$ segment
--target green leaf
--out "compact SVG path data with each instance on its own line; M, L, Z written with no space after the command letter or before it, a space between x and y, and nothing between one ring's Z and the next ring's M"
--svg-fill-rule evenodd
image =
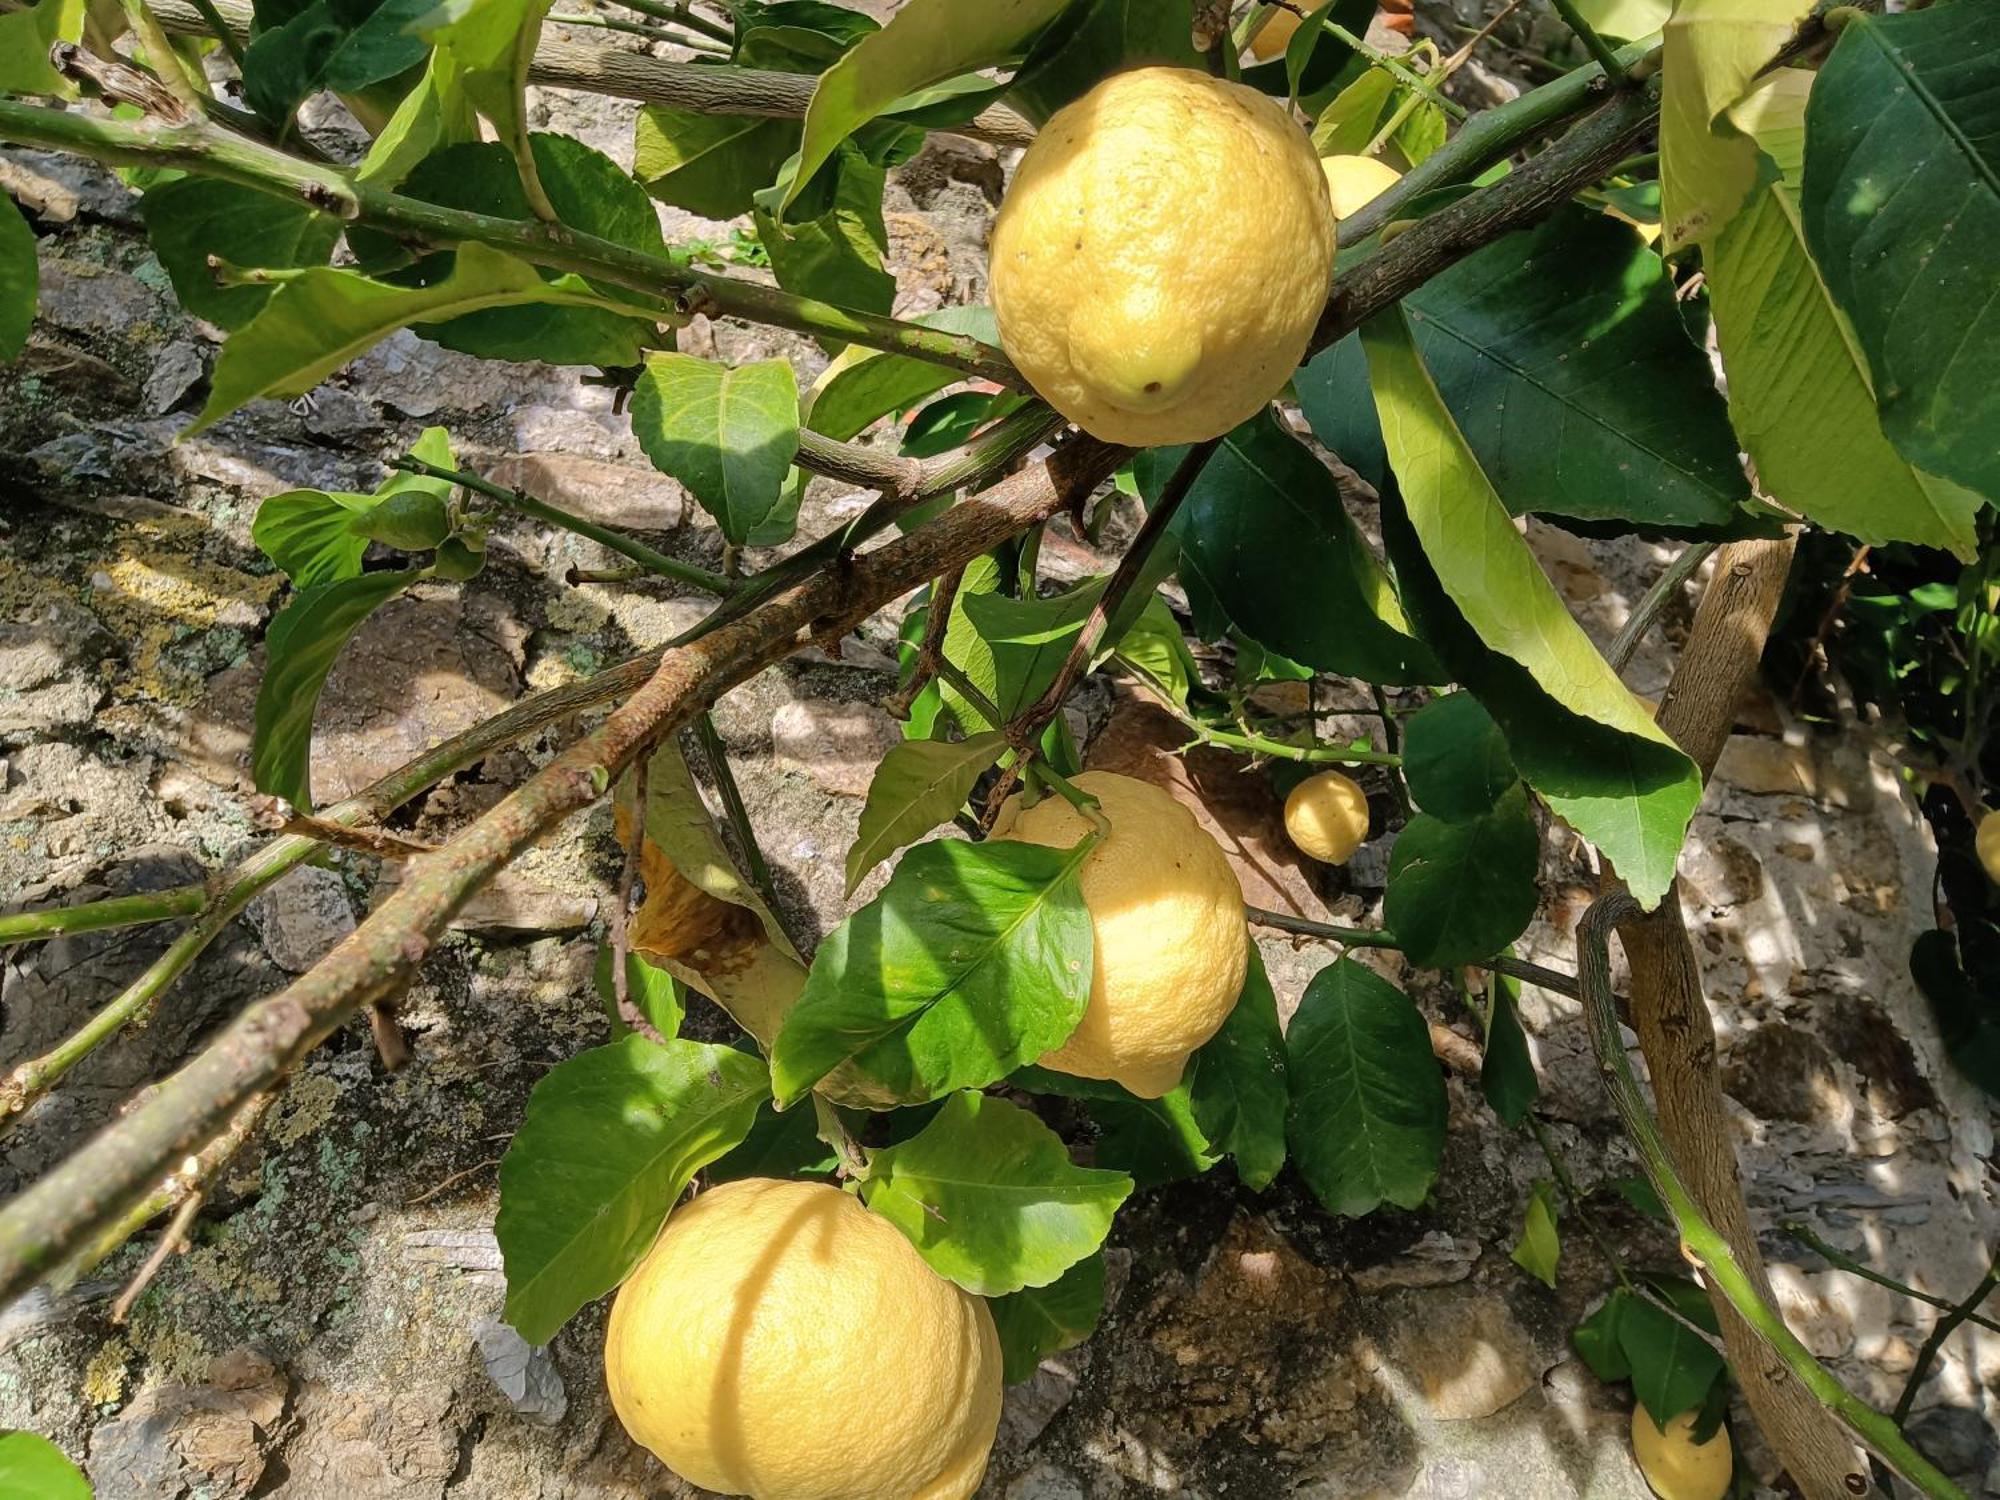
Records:
M752 1177L820 1177L835 1171L839 1157L818 1135L815 1114L811 1108L796 1108L779 1112L768 1099L759 1105L754 1123L741 1143L706 1168L706 1181L717 1183Z
M1291 1156L1318 1200L1331 1212L1347 1217L1362 1217L1386 1202L1410 1210L1422 1205L1437 1174L1446 1134L1447 1092L1431 1051L1427 1026L1413 1004L1384 979L1347 957L1321 970L1307 986L1287 1035L1290 1106L1288 1136Z
M526 156L538 176L540 164L530 154L523 96L528 71L551 0L443 0L419 22L416 30L456 63L464 93L481 115L492 122L501 142L518 163Z
M625 956L628 998L643 1018L665 1037L672 1038L679 1031L684 1011L679 985L673 975L647 961L642 955L628 950ZM632 1030L618 1012L614 979L615 945L608 939L599 944L593 977L596 994L612 1026L614 1038L622 1037Z
M188 434L206 428L255 398L299 396L400 327L451 318L488 308L533 303L630 311L591 292L579 278L566 276L548 283L528 264L472 241L458 247L451 276L431 287L407 288L377 281L352 271L321 268L306 270L281 284L264 308L226 342L214 369L209 400Z
M1439 681L1438 665L1408 631L1394 589L1349 516L1330 470L1266 409L1228 434L1197 478L1172 523L1182 580L1201 588L1239 628L1269 649L1310 665L1388 685ZM1148 449L1135 460L1134 474L1149 503L1157 499L1185 449Z
M81 1471L50 1441L30 1431L0 1432L0 1500L91 1500L92 1488ZM1099 1290L1101 1302L1101 1271Z
M1539 1080L1518 1011L1519 981L1496 972L1489 977L1489 1004L1480 1082L1484 1097L1502 1123L1511 1128L1520 1127L1540 1092Z
M152 246L184 309L230 330L252 318L272 296L272 286L220 286L207 260L212 255L236 267L285 269L326 265L341 234L340 221L304 203L228 182L189 176L156 186L143 195L141 210Z
M696 1171L742 1141L768 1092L766 1071L760 1059L728 1047L678 1040L662 1045L632 1035L559 1063L533 1088L524 1118L499 1168L500 1205L495 1224L506 1273L505 1317L531 1344L545 1344L581 1307L616 1287L653 1243L670 1210Z
M1974 514L1982 503L1978 495L1913 468L1884 436L1863 355L1808 253L1794 186L1766 169L1743 210L1708 250L1706 269L1716 336L1727 374L1731 418L1767 494L1818 523L1871 544L1900 540L1947 548L1966 559L1976 552ZM1797 117L1808 76L1789 69L1759 95L1756 129L1782 133Z
M1442 590L1486 649L1520 666L1540 689L1571 715L1607 726L1626 749L1621 765L1601 767L1590 778L1548 777L1538 781L1516 745L1514 757L1559 813L1612 859L1642 906L1654 906L1673 880L1675 861L1701 790L1699 774L1593 647L1542 571L1439 398L1398 310L1373 318L1362 332L1385 443L1407 500L1408 518ZM1639 794L1606 796L1605 773L1622 773Z
M1192 45L1192 7L1189 0L1077 0L1036 40L1008 92L1007 99L1038 124L1113 72L1146 63L1198 68L1203 61Z
M419 494L440 505L451 497L451 482L394 470L372 494L297 489L270 497L260 505L252 526L252 540L300 589L360 574L370 533L355 524L383 502ZM453 460L448 433L441 427L426 428L410 451L414 456L441 467L452 467Z
M1144 609L1115 645L1116 659L1141 674L1177 702L1185 706L1192 689L1200 683L1199 670L1183 636L1181 628L1164 599L1155 593L1147 599Z
M1661 122L1660 129L1663 233L1667 249L1711 238L1729 223L1750 193L1757 175L1755 147L1733 126L1726 113L1751 89L1760 70L1773 58L1814 0L1679 0L1663 29Z
M750 0L735 0L729 6L735 20L737 38L732 60L740 67L811 73L821 72L863 38L881 29L876 19L843 6L818 0L778 0L774 3L754 3ZM797 126L790 129L795 140Z
M1462 692L1438 698L1404 722L1403 772L1411 795L1426 814L1448 821L1461 821L1484 816L1519 779L1501 730L1474 695Z
M1300 407L1315 437L1378 493L1386 482L1388 462L1369 392L1367 363L1358 333L1353 332L1319 353L1294 372L1293 383Z
M9 195L0 191L0 360L10 359L19 354L26 345L38 303L39 276L36 235Z
M1993 252L2000 239L2000 130L1995 129L1992 100L2000 90L2000 56L1992 7L1960 2L1888 16L1854 15L1819 73L1808 107L1800 214L1815 261L1833 298L1851 321L1870 368L1884 432L1912 464L1993 497L2000 492L2000 269Z
M433 50L419 82L405 95L370 147L353 174L359 183L383 189L395 189L423 161L445 146L479 140L478 117L463 89L462 70L449 54Z
M1283 61L1287 97L1295 103L1309 89L1312 76L1327 77L1356 57L1351 48L1328 32L1325 23L1335 22L1357 36L1367 31L1375 12L1374 0L1329 0L1308 12L1287 41Z
M816 954L805 989L772 1047L774 1090L783 1104L799 1099L822 1076L849 1059L906 1103L921 1102L958 1088L983 1086L1061 1044L1081 1017L1089 996L1094 939L1076 875L1093 841L1088 838L1069 851L1010 841L933 841L909 850L881 894L835 929Z
M1968 976L1960 958L1958 938L1950 931L1934 930L1920 934L1912 945L1909 960L1910 975L1927 1001L1947 1057L1965 1077L1994 1097L2000 1097L2000 1018L1990 996Z
M891 748L875 770L846 865L846 894L850 895L867 874L891 855L957 815L979 778L1008 747L1005 735L995 730L960 742L906 741Z
M1372 67L1344 87L1322 110L1311 131L1311 142L1320 156L1363 154L1393 116L1401 101L1398 80L1387 69Z
M798 446L798 397L792 367L780 358L731 367L685 355L665 352L649 356L633 395L631 412L635 435L657 469L681 482L716 520L727 540L741 547L757 536L779 501L785 477Z
M1525 1213L1521 1235L1509 1256L1513 1262L1552 1290L1556 1287L1560 1252L1553 1184L1545 1179L1534 1183Z
M277 26L259 30L245 51L243 67L244 98L251 108L272 124L286 122L303 99L322 90L352 93L394 77L424 61L429 44L409 33L435 0L314 0ZM263 21L268 7L259 6L259 19Z
M784 201L789 202L843 140L904 96L952 77L1003 61L1061 11L1068 0L990 0L971 8L956 0L909 0L880 31L865 37L822 75L805 116L798 171Z
M1613 1290L1595 1312L1577 1324L1572 1334L1572 1341L1585 1363L1600 1381L1611 1383L1630 1378L1631 1370L1620 1336L1625 1311L1636 1299L1632 1292L1620 1287Z
M78 42L82 37L85 9L84 0L39 0L26 8L0 14L0 93L75 98L76 86L51 66L49 58L56 42Z
M1539 838L1526 792L1516 783L1486 814L1453 823L1419 812L1401 831L1392 850L1383 915L1413 966L1447 968L1488 958L1516 939L1532 919L1538 903Z
M1101 1251L1079 1261L1046 1287L1030 1287L992 1300L988 1306L999 1334L1003 1357L1004 1382L1014 1385L1030 1379L1045 1357L1077 1345L1089 1338L1103 1314L1105 1294L1105 1267Z
M1576 8L1581 18L1602 36L1617 41L1632 41L1647 37L1660 30L1673 8L1672 0L1576 0Z
M1618 1343L1630 1371L1630 1380L1641 1404L1659 1427L1703 1402L1714 1382L1725 1373L1724 1360L1699 1335L1643 1297L1628 1296L1615 1320Z
M655 198L712 220L726 220L751 210L754 191L771 184L795 148L795 130L789 121L767 117L701 113L657 104L645 107L638 116L635 135L635 175Z
M1211 1169L1220 1158L1194 1117L1186 1081L1157 1098L1141 1099L1113 1083L1094 1091L1078 1091L1086 1110L1100 1130L1094 1159L1099 1166L1126 1172L1138 1188L1147 1189L1200 1175Z
M1095 579L1056 596L1017 599L999 592L999 564L989 555L973 560L963 572L944 639L944 654L1007 719L1019 713L1054 680L1104 585ZM961 725L975 732L999 728L949 684L941 684L942 701Z
M1289 1102L1285 1040L1273 992L1255 943L1251 944L1243 993L1217 1033L1193 1055L1187 1082L1194 1120L1213 1147L1235 1158L1239 1177L1252 1190L1261 1191L1274 1180L1286 1159L1286 1118Z
M887 171L853 145L841 145L829 190L825 173L790 210L780 213L781 188L768 189L756 195L755 228L777 281L785 290L854 310L887 314L895 297L895 278L883 267L888 235L881 211Z
M899 1145L872 1152L860 1192L869 1207L900 1229L934 1270L974 1294L997 1297L1028 1287L1045 1287L1097 1250L1133 1184L1126 1174L1076 1167L1059 1138L1031 1113L1003 1100L965 1091L953 1095L923 1131Z
M323 682L348 639L373 610L425 575L423 570L367 573L315 585L298 591L272 621L266 636L266 663L255 706L252 752L253 781L259 791L286 799L302 811L311 809L310 754L312 723Z
M813 430L841 442L857 436L882 417L907 408L937 391L964 380L963 372L912 357L868 349L855 345L842 352L814 384L806 409ZM946 307L913 320L925 326L970 335L992 345L998 340L991 309L983 305Z

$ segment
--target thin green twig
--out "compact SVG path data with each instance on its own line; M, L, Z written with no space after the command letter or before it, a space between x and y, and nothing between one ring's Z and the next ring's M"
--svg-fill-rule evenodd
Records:
M1579 12L1573 0L1551 0L1552 4L1565 23L1578 38L1600 66L1606 79L1615 87L1625 87L1629 82L1629 76L1618 55Z
M1935 1308L1950 1311L1959 1305L1947 1297L1919 1290L1846 1255L1828 1243L1802 1222L1788 1221L1779 1226L1782 1232L1814 1252L1835 1268ZM1994 1332L2000 1332L2000 1323L1979 1313L1969 1313L1966 1320Z
M1967 1297L1937 1319L1928 1337L1919 1349L1891 1417L1899 1429L1906 1424L1916 1396L1944 1342L1959 1326L1974 1316L1977 1309L2000 1283L2000 1256L1996 1256L1979 1283Z
M207 903L209 892L203 884L193 884L162 891L108 898L79 905L0 916L0 945L156 922L194 915Z

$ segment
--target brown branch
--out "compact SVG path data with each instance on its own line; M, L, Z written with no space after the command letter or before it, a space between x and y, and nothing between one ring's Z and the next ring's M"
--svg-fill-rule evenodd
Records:
M899 721L908 720L916 699L936 673L943 658L943 642L963 574L963 568L950 570L935 582L927 609L924 633L909 677L885 703L886 712Z
M205 1201L205 1194L198 1186L188 1192L154 1248L112 1305L108 1319L115 1326L124 1325L132 1306L143 1293L173 1253L184 1250L195 1219Z
M296 835L331 845L394 860L410 859L433 852L437 846L374 826L345 824L300 812L285 799L260 793L247 800L252 822L263 831Z

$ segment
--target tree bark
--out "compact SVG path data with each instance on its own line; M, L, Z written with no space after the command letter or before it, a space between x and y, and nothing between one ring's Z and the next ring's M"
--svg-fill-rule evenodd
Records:
M1709 1223L1721 1234L1764 1301L1776 1307L1743 1195L1716 1063L1715 1033L1675 886L1654 913L1618 927L1631 972L1630 1011L1651 1078L1660 1125L1680 1175ZM1795 549L1794 536L1782 540L1738 542L1721 549L1659 714L1659 723L1709 778L1729 735L1738 706L1755 675ZM1870 1486L1867 1464L1843 1425L1802 1384L1711 1284L1709 1291L1729 1359L1759 1427L1807 1500L1851 1500Z

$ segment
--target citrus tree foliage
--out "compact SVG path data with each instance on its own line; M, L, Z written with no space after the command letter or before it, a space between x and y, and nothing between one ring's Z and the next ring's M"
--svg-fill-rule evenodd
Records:
M986 788L1018 772L1028 742L1013 732L1103 612L1093 664L1141 685L1206 741L1284 763L1348 755L1260 708L1255 689L1329 674L1400 695L1400 756L1358 746L1409 809L1388 862L1385 925L1417 970L1492 963L1533 919L1543 834L1559 823L1592 843L1647 906L1666 898L1701 779L1568 611L1530 543L1541 526L1696 540L1772 534L1800 519L1853 541L1973 556L1986 501L2000 491L1999 46L1983 0L1849 19L1819 71L1773 66L1807 0L1577 0L1612 37L1663 36L1658 147L1539 219L1461 257L1298 369L1284 400L1221 437L1131 586L1037 587L1035 541L1009 543L909 603L904 669L935 643L942 676L913 685L905 739L877 767L844 874L875 892L806 957L716 824L726 778L659 747L644 807L620 800L646 892L622 960L607 943L596 980L612 1035L545 1076L501 1167L508 1318L536 1342L628 1275L695 1176L841 1175L944 1276L991 1301L1011 1380L1090 1333L1104 1303L1103 1241L1135 1188L1222 1171L1260 1193L1287 1171L1333 1215L1417 1211L1443 1172L1448 1096L1424 1018L1402 989L1351 956L1320 969L1287 1024L1255 950L1235 1009L1160 1098L1037 1066L1074 1031L1092 995L1093 931L1078 880L1102 830L1064 850L980 837ZM967 379L940 351L992 356L993 314L975 305L928 315L889 339L885 174L924 142L1001 102L1035 123L1132 62L1198 64L1189 0L911 0L886 24L824 0L740 0L706 71L720 100L755 70L811 80L804 119L651 103L638 113L631 173L578 140L532 131L523 93L549 0L257 0L240 99L272 140L292 140L300 104L330 90L371 123L372 144L350 171L299 158L294 181L202 162L135 174L152 248L185 307L227 331L196 427L309 390L397 330L483 357L579 365L622 391L645 455L692 494L730 550L792 543L810 443L870 437L877 452L928 458L1035 410L1032 392ZM436 429L370 494L293 490L264 499L252 536L291 588L267 635L251 757L258 789L310 809L313 712L329 669L369 614L417 583L462 582L481 570L494 495L454 479L452 436ZM1373 6L1331 0L1242 79L1299 111L1319 154L1375 154L1407 171L1452 148L1448 106L1413 74L1446 66L1429 42L1392 70L1351 49ZM1662 1420L1719 1399L1708 1303L1685 1282L1623 1286L1576 1331L1582 1357ZM832 358L807 390L784 359L730 364L676 347L690 313L769 309L768 292L663 239L654 202L748 222L737 243ZM41 0L0 13L0 96L73 98L49 51L84 34L82 0ZM1481 1092L1503 1128L1528 1122L1539 1088L1510 979L1471 999L1486 1040ZM37 295L34 223L0 193L0 358L27 344ZM1918 956L1927 988L1992 1079L1996 1046L1944 935ZM1552 1286L1562 1263L1558 1199L1544 1183L1526 1201L1516 1261ZM1164 505L1186 449L1130 453L1119 489ZM1458 170L1395 203L1403 232L1471 189ZM0 1461L62 1495L62 1459L5 1434ZM732 1041L689 1040L688 989L713 998L742 1030ZM1059 715L1032 742L1057 779L1079 760ZM1341 245L1337 281L1394 245L1386 233Z

